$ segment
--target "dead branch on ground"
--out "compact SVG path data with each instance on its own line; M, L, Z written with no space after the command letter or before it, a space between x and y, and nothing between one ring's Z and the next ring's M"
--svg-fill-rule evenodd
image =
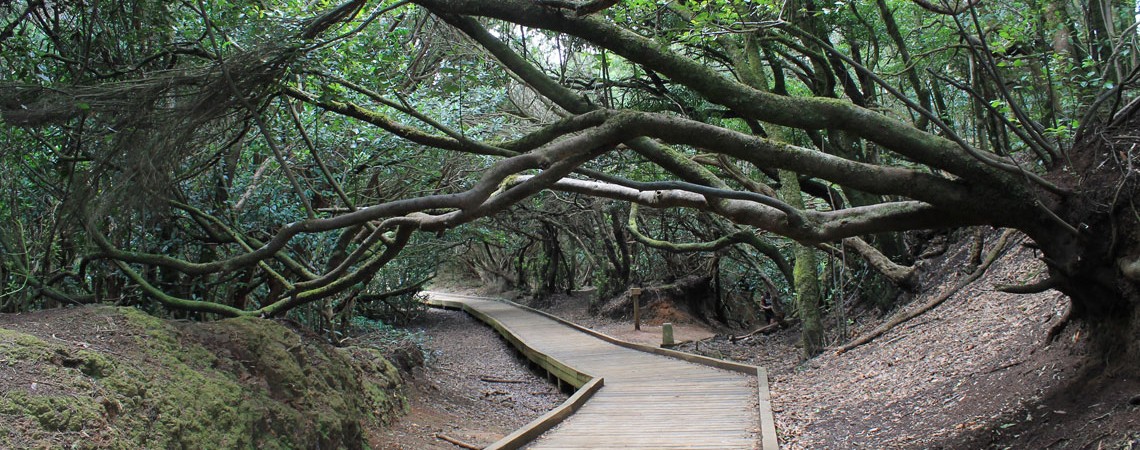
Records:
M778 323L772 323L752 331L746 334L738 336L730 336L729 339L733 343L750 338L758 334L768 334L772 333L781 328L781 324L777 322Z
M517 380L497 378L488 376L481 376L480 379L481 381L489 383L526 383L526 380Z
M484 447L462 441L451 437L441 433L438 433L434 435L438 439L443 440L459 447L471 450L480 450L484 449Z
M843 346L836 349L835 354L841 354L868 343L899 325L917 317L933 309L971 283L975 281L983 275L1006 247L1010 236L1015 233L1015 230L1006 230L1000 237L993 249L987 254L983 262L974 271L954 285L951 289L921 305L914 310L901 312L882 325Z

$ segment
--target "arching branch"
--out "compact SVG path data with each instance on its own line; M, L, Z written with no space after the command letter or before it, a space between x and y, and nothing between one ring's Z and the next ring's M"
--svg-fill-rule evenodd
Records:
M931 227L941 224L967 225L972 223L964 218L949 216L926 203L910 201L898 202L844 209L839 211L804 211L805 223L799 227L791 227L783 213L770 207L743 200L722 200L716 207L707 200L705 195L683 190L667 190L643 191L610 183L566 178L550 185L550 189L624 201L657 208L692 208L717 213L739 224L750 225L804 242L821 242L872 233ZM521 176L511 180L516 183L528 180L530 176Z
M709 100L728 107L744 117L802 129L841 129L874 142L913 160L954 174L977 183L998 184L1018 184L1012 174L1003 174L963 154L955 143L927 133L877 113L840 100L781 96L753 89L724 77L697 61L669 51L653 41L593 16L578 18L565 16L523 0L416 0L419 4L448 19L458 14L470 14L496 18L527 26L552 30L580 37L690 87Z
M893 262L880 251L862 239L855 237L842 239L844 245L854 250L859 254L877 271L882 274L897 285L906 289L912 289L916 287L917 280L914 266L903 266Z

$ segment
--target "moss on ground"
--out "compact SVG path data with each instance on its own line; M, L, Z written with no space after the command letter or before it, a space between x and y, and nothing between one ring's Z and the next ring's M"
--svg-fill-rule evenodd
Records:
M0 447L155 448L337 448L358 449L366 447L366 430L378 426L406 407L397 370L374 349L337 349L269 320L250 318L229 319L210 323L179 324L158 319L130 308L98 308L124 325L119 331L133 336L133 345L107 353L93 349L80 350L65 342L50 342L29 334L0 328L0 371L17 370L30 380L41 380L42 389L25 382L0 394L0 421L10 425L0 428Z
M37 395L19 391L6 393L0 400L0 414L11 415L26 415L34 418L45 431L79 431L92 424L98 423L102 417L102 409L96 402L59 395Z

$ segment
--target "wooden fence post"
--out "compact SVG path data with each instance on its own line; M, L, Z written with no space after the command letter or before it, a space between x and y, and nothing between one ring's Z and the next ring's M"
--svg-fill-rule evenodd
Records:
M640 331L640 312L639 299L641 292L641 288L635 288L630 288L630 294L632 298L633 304L634 326L635 331Z

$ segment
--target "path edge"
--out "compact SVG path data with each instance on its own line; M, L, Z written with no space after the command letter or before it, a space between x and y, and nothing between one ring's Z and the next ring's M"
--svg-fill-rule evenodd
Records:
M428 298L423 301L431 306L460 310L485 323L500 334L521 353L531 361L542 366L554 375L576 387L575 392L568 399L558 406L484 448L484 450L513 450L521 448L560 423L580 409L596 392L604 386L604 378L590 375L535 349L525 342L511 329L496 319L463 302L451 301L432 297L430 292ZM553 370L552 363L560 370ZM487 298L483 300L500 300ZM456 295L440 293L444 295Z
M576 412L604 385L604 380L601 376L592 379L580 388L562 404L492 444L484 448L484 450L513 450L518 449L531 442L547 431L556 426Z

